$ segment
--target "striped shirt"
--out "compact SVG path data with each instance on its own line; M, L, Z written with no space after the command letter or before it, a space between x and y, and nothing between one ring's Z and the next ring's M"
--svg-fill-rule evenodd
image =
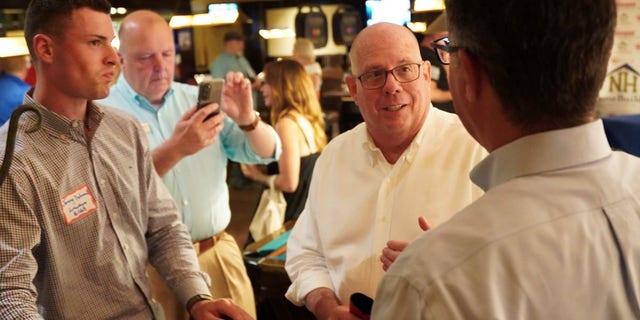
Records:
M148 261L157 268L182 302L199 293L208 293L208 276L198 271L198 263L186 227L180 222L175 204L152 166L149 148L144 134L133 118L121 111L90 103L87 109L87 121L71 120L49 111L26 95L25 102L36 106L42 112L42 127L33 133L25 132L36 119L32 112L22 116L14 158L9 175L0 190L0 318L35 319L83 319L90 315L91 319L151 319L158 305L153 301L145 269ZM0 141L6 141L8 125L0 127ZM88 130L90 139L85 138L84 127Z

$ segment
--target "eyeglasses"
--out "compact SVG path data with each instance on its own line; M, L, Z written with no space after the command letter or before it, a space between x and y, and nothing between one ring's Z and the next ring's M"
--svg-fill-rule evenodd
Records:
M411 63L407 64L401 65L389 70L376 70L364 73L357 78L365 89L377 89L383 87L386 83L389 73L391 73L396 81L403 83L414 81L419 78L421 63Z
M448 37L444 37L439 39L432 42L431 44L434 49L439 60L443 65L448 65L451 61L451 57L450 59L451 54L463 48L459 46L450 45L450 41Z

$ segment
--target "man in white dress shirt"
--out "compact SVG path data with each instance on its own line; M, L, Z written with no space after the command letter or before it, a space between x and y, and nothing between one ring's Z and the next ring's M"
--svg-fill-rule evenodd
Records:
M435 227L478 197L482 192L469 181L468 172L487 153L467 133L456 115L436 109L431 105L429 92L430 64L422 61L416 37L405 27L388 23L380 23L364 29L354 41L350 55L353 75L346 78L349 90L364 119L364 123L337 137L324 149L315 167L306 206L295 226L288 242L286 269L292 283L286 295L289 300L298 305L304 305L320 319L334 318L349 319L348 303L350 295L357 292L372 296L385 270L405 246L425 231L417 223L422 215Z
M435 44L442 62L450 64L450 86L457 112L467 129L491 154L472 170L471 179L486 192L482 197L439 227L426 233L404 250L385 275L374 302L373 319L640 319L640 159L621 152L613 152L608 144L601 121L594 118L594 106L605 76L616 24L616 4L614 0L537 0L497 1L447 0L450 40Z

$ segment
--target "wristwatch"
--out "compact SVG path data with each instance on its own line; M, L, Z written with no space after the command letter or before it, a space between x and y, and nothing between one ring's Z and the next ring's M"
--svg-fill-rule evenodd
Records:
M239 125L239 128L244 131L247 132L254 130L257 126L261 119L260 117L260 113L256 111L255 113L255 117L254 121L250 124L246 125Z
M208 294L198 294L194 296L187 301L186 306L187 311L190 315L192 307L197 303L197 302L205 300L213 300L212 296Z

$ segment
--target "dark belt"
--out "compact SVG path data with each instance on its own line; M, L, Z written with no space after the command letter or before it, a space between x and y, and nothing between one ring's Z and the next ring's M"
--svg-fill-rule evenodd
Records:
M221 232L211 237L193 243L195 249L197 254L199 255L205 252L211 248L217 243L220 241L225 231L221 231Z

